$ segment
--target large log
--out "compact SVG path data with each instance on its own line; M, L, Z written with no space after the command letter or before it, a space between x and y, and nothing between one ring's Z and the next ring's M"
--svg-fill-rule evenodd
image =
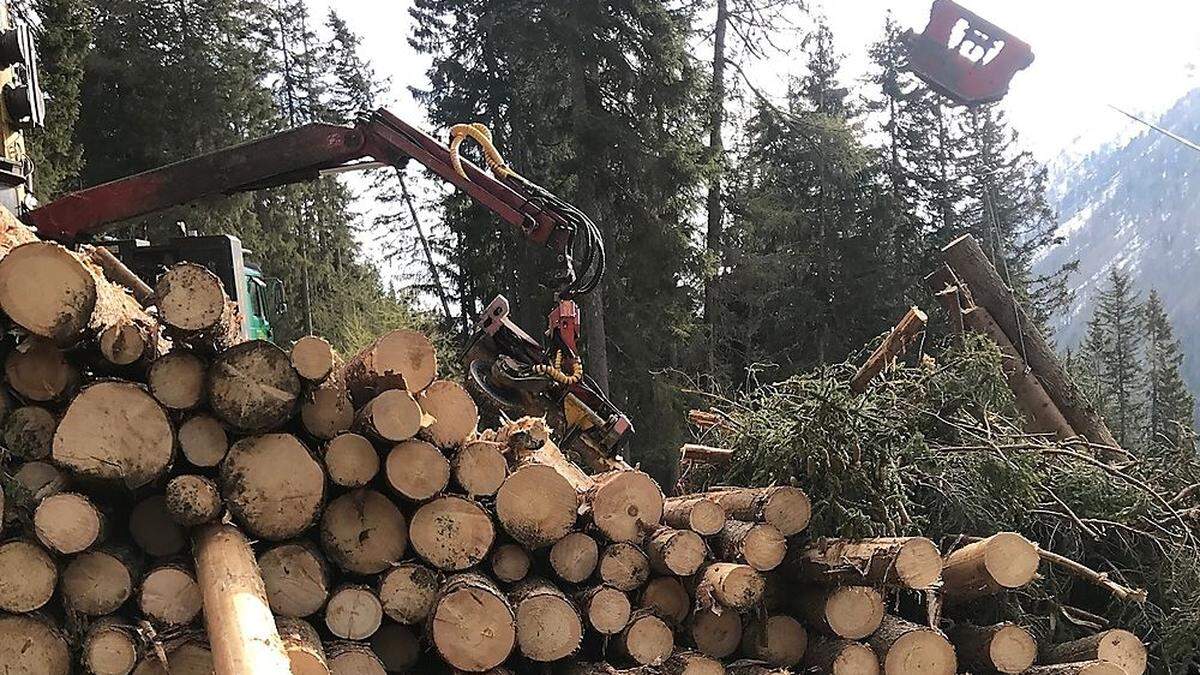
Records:
M460 385L452 381L440 380L434 382L422 391L419 396L420 409L433 418L433 422L421 430L422 437L440 448L455 448L469 440L476 432L479 418L478 409L471 395Z
M596 569L599 559L599 546L594 538L583 532L572 532L555 543L551 549L549 559L552 569L558 577L569 583L581 583L589 578Z
M78 493L63 492L43 499L36 507L33 520L34 530L39 541L48 548L59 553L69 555L82 552L98 542L105 536L106 518L94 502L86 496Z
M398 494L408 500L419 502L431 499L443 491L449 483L451 469L449 462L439 449L424 441L412 439L396 444L389 452L383 469L389 486Z
M842 583L879 585L886 584L918 589L932 588L941 578L942 558L936 547L930 540L919 537L902 538L881 538L861 540L837 539L821 539L804 547L793 547L790 551L786 563L787 568L800 579L811 583L828 584Z
M1021 344L1025 359L1072 429L1094 443L1115 448L1120 447L1104 422L1100 414L1078 388L1063 366L1049 342L1037 327L1037 323L1016 300L976 240L971 235L964 235L946 245L942 250L943 259L969 288L976 304L987 309L1011 342Z
M664 503L663 522L668 526L679 529L690 529L703 536L711 536L720 532L726 521L726 514L718 502L710 496L701 494L667 498Z
M975 626L963 623L956 626L950 635L961 665L974 671L1009 673L1023 673L1032 665L1037 655L1037 643L1028 631L1012 623L1003 623L987 626Z
M817 635L811 638L806 650L803 662L806 672L828 673L832 675L877 675L879 671L879 662L873 651L865 645L849 640L827 638Z
M466 498L449 495L443 495L421 506L412 517L409 529L409 538L414 551L437 569L450 572L465 570L476 565L485 559L495 539L495 533L491 517L483 507Z
M665 662L674 651L674 636L668 624L652 613L644 610L639 610L632 615L627 625L617 638L617 648L636 663L643 666L657 666Z
M72 400L55 432L52 453L55 462L64 468L90 478L121 483L130 488L139 488L163 475L172 462L175 442L174 431L162 406L140 386L128 382L106 381L87 386Z
M396 329L380 337L353 357L344 368L344 377L354 401L360 405L388 389L401 389L415 393L427 388L435 378L437 361L434 346L427 337L415 331L404 329Z
M275 615L287 618L302 618L315 614L325 603L330 591L330 576L328 567L322 554L309 542L302 540L277 545L263 552L257 559L269 605Z
M218 276L200 264L182 262L174 265L160 276L155 287L155 299L159 318L173 337L187 342L195 347L216 351L224 350L238 343L242 338L241 321L236 304L230 301Z
M704 540L693 531L661 527L647 539L647 547L652 570L660 574L684 577L690 576L700 569L706 559L707 551Z
M958 668L954 649L941 633L933 629L915 624L887 614L876 633L870 637L869 644L876 654L881 665L884 675L905 675L919 673L923 675L953 675Z
M142 614L158 625L167 626L182 626L190 623L200 614L205 596L195 574L183 565L174 563L164 563L151 568L141 581L137 599L137 605ZM206 571L210 583L226 583L221 576L210 569ZM237 561L230 560L230 573L235 573ZM222 592L232 594L235 589L223 587ZM234 555L225 550L221 555ZM207 564L212 564L211 556L211 552Z
M8 355L4 362L5 377L10 387L18 394L27 400L37 403L48 403L66 398L80 383L80 372L66 357L63 351L51 341L43 338L31 337L18 344Z
M194 535L193 548L199 585L202 593L205 624L212 651L215 675L264 675L289 671L289 662L268 605L264 585L248 540L237 529L226 525L209 525L198 530Z
M949 600L958 602L1025 586L1032 581L1036 574L1040 558L1036 546L1017 533L1002 532L980 541L974 542L956 550L946 557L942 574L944 593Z
M579 502L579 495L571 484L551 467L534 463L517 467L504 481L496 495L496 514L505 531L518 542L532 549L550 546L570 533L576 522Z
M369 638L381 627L384 614L381 601L371 588L363 585L344 584L333 591L324 610L324 619L326 626L333 635L343 639L359 640Z
M300 618L276 618L276 627L282 641L289 662L291 675L329 675L328 662L318 633L312 625Z
M733 654L741 645L743 634L742 618L736 611L716 611L712 608L704 608L692 613L687 623L687 631L695 647L702 653L712 658L723 659Z
M61 577L60 588L64 606L85 616L102 616L115 612L132 596L134 583L140 572L139 560L131 551L117 546L98 550L85 552L72 557L63 570Z
M0 544L0 612L25 613L40 609L48 603L53 595L58 581L58 572L54 561L48 552L36 543L19 539Z
M385 614L392 620L404 625L415 625L423 623L431 612L438 593L438 577L430 568L415 562L403 562L392 567L380 577L378 594Z
M616 470L592 477L591 484L584 494L585 508L598 529L613 542L640 541L646 533L654 530L662 520L664 497L660 486L648 475L641 471L627 470Z
M478 440L464 444L455 454L452 463L452 473L456 482L467 495L474 497L485 497L495 495L508 475L508 464L503 452L503 446L495 442Z
M255 536L272 541L281 541L297 536L315 522L324 498L325 476L322 468L299 439L289 434L274 433L244 438L233 445L220 468L221 493L233 517Z
M467 573L451 577L442 587L430 618L430 638L438 654L452 667L469 672L482 672L498 666L508 659L516 644L516 618L512 608L501 591L484 576Z
M778 529L770 524L731 520L714 539L715 547L719 554L719 559L734 562L744 562L757 570L765 572L775 569L781 564L787 553L787 541Z
M748 657L761 660L776 666L791 667L800 663L806 650L808 639L807 633L801 624L790 616L779 614L769 616L762 620L751 621L744 629L742 643L742 652Z
M540 578L530 578L517 584L510 594L510 601L515 612L517 645L523 655L535 662L549 662L568 657L579 649L583 634L583 625L576 607L564 593L549 582Z
M239 344L220 353L213 361L207 380L207 396L212 412L220 419L234 428L246 433L262 433L279 427L294 414L301 392L301 380L291 365L287 354L270 342L256 340Z
M708 492L709 496L715 499L722 507L730 519L754 522L761 521L776 527L785 538L803 531L811 518L811 504L806 494L798 488L787 486L776 486L763 488L722 488Z
M1038 660L1044 664L1058 664L1072 662L1098 660L1114 664L1122 668L1127 675L1140 675L1145 672L1147 665L1147 651L1145 646L1137 636L1127 631L1119 629L1111 629L1093 635L1069 642L1047 646L1042 651Z
M856 640L869 636L879 627L885 613L883 596L874 588L863 586L836 586L832 587L814 587L794 596L793 608L804 616L808 624L831 636Z
M3 664L6 675L68 675L71 671L71 656L67 640L58 629L43 618L25 615L0 615L0 664Z
M371 490L361 489L342 495L329 504L321 519L321 540L323 548L339 567L356 574L375 574L383 571L403 556L408 544L408 529L406 520L398 508L382 494Z

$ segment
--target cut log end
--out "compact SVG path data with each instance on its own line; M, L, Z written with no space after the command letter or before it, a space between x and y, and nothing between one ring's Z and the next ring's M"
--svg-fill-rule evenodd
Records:
M329 675L328 663L317 631L308 623L300 619L290 618L276 618L276 626L289 661L291 675Z
M459 486L470 496L490 496L495 494L503 483L508 473L507 461L498 442L475 441L465 444L455 455L452 467L454 477Z
M360 409L357 416L356 428L382 441L394 443L410 439L420 431L424 418L422 409L411 393L401 390L388 390L379 394Z
M792 617L785 615L772 615L761 621L751 622L744 631L742 649L747 656L758 659L779 667L791 667L801 662L807 646L807 633L801 624Z
M437 495L448 486L450 475L450 464L440 450L427 442L416 440L408 440L395 445L388 454L385 466L385 473L388 483L400 496L413 501L425 501Z
M7 316L30 333L53 340L57 344L65 346L72 344L87 326L97 303L97 287L95 278L74 254L61 246L48 242L34 241L14 248L0 262L0 305Z
M116 612L133 593L134 573L127 561L119 553L104 551L89 551L73 557L63 570L60 588L65 605L72 610L88 616L101 616Z
M223 460L229 449L228 435L220 422L213 417L201 414L188 418L180 427L178 432L180 449L185 459L194 466L202 468L215 467Z
M408 545L408 526L403 514L388 498L373 490L361 489L342 495L329 504L321 518L321 539L324 551L342 568L356 574L377 574L402 557Z
M187 262L174 265L158 278L155 290L155 296L160 318L166 325L183 331L192 332L208 330L220 321L225 311L228 300L219 277L201 265Z
M578 649L583 635L583 626L579 615L571 601L558 589L542 579L529 579L517 585L511 594L516 618L517 644L522 654L533 661L542 662L556 661L571 655Z
M595 570L599 560L599 546L593 537L581 532L572 532L555 543L551 549L549 558L551 566L557 576L569 583L581 583L590 577Z
M67 641L61 633L45 621L31 616L8 615L0 617L0 661L6 672L15 675L68 675L71 671L71 656Z
M128 366L154 353L153 338L146 329L133 322L120 322L108 327L100 334L99 343L100 351L106 361L116 366Z
M148 572L142 582L137 604L143 614L159 624L171 626L190 624L199 614L202 607L201 589L193 573L182 567L174 565L162 565Z
M382 392L391 389L404 389L411 392L418 392L429 386L435 379L437 368L436 351L431 341L420 332L399 328L383 335L348 362L345 372L345 378L356 401L361 404Z
M354 423L355 411L348 393L344 387L332 381L328 381L321 386L311 390L303 396L300 408L301 423L308 432L319 439L328 440L350 429Z
M704 570L698 591L702 601L706 595L724 607L737 610L747 610L756 605L766 592L766 582L762 574L750 566L730 563L714 563Z
M988 646L988 659L993 668L1002 673L1023 673L1032 665L1037 655L1037 644L1033 637L1028 631L1017 626L1010 625L1002 627L995 632Z
M290 618L302 618L315 614L324 605L329 593L329 572L321 553L311 545L303 542L281 544L270 549L259 556L258 561L269 605L275 615Z
M79 382L79 372L67 359L63 351L48 340L40 338L32 338L24 341L13 350L5 361L5 373L9 386L27 400L42 403L54 401L66 396Z
M986 539L969 544L951 553L946 559L942 573L945 592L951 600L966 600L1024 586L1031 582L1036 574L1040 558L1036 546L1017 533L1003 532Z
M80 659L86 670L93 675L128 675L137 665L141 653L134 629L130 626L114 622L102 621L90 628L85 638L81 652Z
M354 433L345 433L337 436L330 441L325 448L324 463L330 479L335 485L348 488L362 487L370 483L379 472L380 462L379 456L372 443L364 437Z
M688 628L693 642L699 651L712 658L723 659L733 654L742 642L743 634L742 620L736 612L732 611L717 612L712 609L703 609L695 612L691 617Z
M651 610L657 615L674 624L682 624L691 610L692 600L682 582L674 577L657 577L652 579L643 587L639 603L640 607Z
M69 405L54 435L52 454L56 463L70 470L91 478L122 483L131 488L141 487L165 473L172 461L175 442L174 431L162 406L139 386L132 383L110 381L94 384L82 390Z
M332 634L342 639L359 640L369 638L382 626L383 612L382 605L377 596L366 586L345 586L333 591L325 609L325 624Z
M633 591L643 585L649 577L650 569L650 560L640 547L624 542L609 544L602 552L598 566L600 579L606 584L625 592Z
M704 540L692 530L679 530L668 528L660 528L650 538L648 544L651 566L658 573L683 577L690 576L700 569L706 559L707 551Z
M290 361L300 377L310 382L322 382L332 373L337 362L336 355L328 341L320 337L311 335L302 337L293 344L290 353Z
M862 586L843 586L824 589L817 589L804 593L796 598L798 607L803 609L810 622L835 636L855 640L864 638L874 633L881 623L885 613L885 607L882 595L874 588Z
M58 423L53 414L47 409L36 406L23 406L11 411L4 420L3 433L4 446L14 455L22 459L29 460L45 459L51 456L54 437Z
M614 635L620 633L627 625L631 617L633 609L626 594L616 589L606 586L601 586L588 591L585 596L584 607L588 624L601 635Z
M1147 650L1141 640L1134 634L1122 629L1111 629L1073 641L1046 647L1041 655L1042 663L1051 664L1081 661L1098 660L1115 664L1131 675L1139 675L1145 671L1147 666Z
M657 616L647 612L635 614L620 636L620 645L625 654L637 664L645 666L656 666L665 662L674 651L674 636L669 626Z
M430 636L437 652L451 667L470 672L482 672L501 665L512 652L516 643L516 623L514 611L499 590L485 578L470 573L453 577L444 585L431 616Z
M279 427L291 417L296 408L301 391L300 379L291 365L289 356L271 342L256 340L239 344L220 353L210 369L207 381L207 397L213 413L232 427L248 433L258 433Z
M235 443L221 465L220 478L222 496L234 518L255 536L272 541L281 541L297 536L315 522L324 496L325 475L321 466L297 438L289 434L276 433L249 437Z
M409 530L409 538L415 552L436 568L446 571L460 571L472 567L485 559L496 536L490 515L481 506L470 500L455 496L442 496L420 507L412 517Z
M223 504L219 490L215 482L205 477L196 475L181 475L173 478L167 483L165 490L166 503L168 511L176 522L185 527L193 527L219 519L223 511Z
M21 540L14 540L0 545L0 610L15 613L25 613L40 609L48 603L54 592L58 579L57 569L53 560L46 550L34 543Z
M497 493L496 502L497 517L508 534L527 547L534 549L550 546L567 535L576 523L579 496L571 484L551 467L540 465L526 465L517 469L507 477Z
M39 541L52 550L68 555L81 552L95 544L102 536L104 524L104 517L90 498L75 493L62 493L45 498L36 508L34 514L34 529Z
M356 642L349 642L337 641L326 646L326 652L331 675L387 675L384 665L369 645Z
M434 422L421 431L422 436L438 447L447 448L456 447L464 443L476 432L479 418L478 409L472 397L461 385L450 381L440 380L433 383L421 393L419 399L421 410L434 418Z
M640 540L646 533L652 530L662 521L664 498L660 487L651 477L641 471L616 471L596 477L595 485L586 498L594 524L611 540L617 542L628 542Z
M385 614L392 620L404 625L414 625L423 623L431 612L438 590L438 577L432 570L418 563L406 562L398 565L387 571L381 578L379 595Z
M515 544L505 544L495 548L490 557L490 565L494 576L500 581L506 583L515 583L524 579L527 575L532 564L532 560L529 554L522 546Z
M665 524L678 529L689 529L703 536L715 535L725 526L726 515L724 510L717 501L704 495L686 495L665 499L663 520Z

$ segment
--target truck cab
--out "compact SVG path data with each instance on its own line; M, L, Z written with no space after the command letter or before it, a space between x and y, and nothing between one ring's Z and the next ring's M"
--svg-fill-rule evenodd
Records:
M204 266L220 278L227 294L238 306L242 320L242 334L247 339L274 340L273 323L277 323L285 308L283 283L280 279L265 276L258 265L245 260L246 251L237 237L230 235L193 235L172 238L163 242L151 242L141 239L110 240L98 242L111 250L116 257L140 278L152 286L165 269L178 262L191 262Z

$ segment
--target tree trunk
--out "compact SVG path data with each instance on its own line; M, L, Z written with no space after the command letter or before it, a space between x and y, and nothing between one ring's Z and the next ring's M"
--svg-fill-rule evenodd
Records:
M961 665L974 671L994 671L1002 673L1023 673L1032 665L1037 655L1037 643L1028 631L1012 623L1004 623L980 627L963 623L956 626L950 636Z
M1114 664L1120 667L1129 675L1140 675L1145 672L1147 665L1147 651L1143 643L1136 635L1122 629L1112 629L1070 642L1047 646L1041 653L1040 661L1045 664L1057 664L1071 662L1098 660Z
M182 262L174 265L160 276L155 286L155 296L159 319L174 338L201 350L217 352L230 348L242 340L241 318L236 304L229 299L219 277L200 264Z
M508 474L508 465L500 444L488 441L474 441L464 445L454 456L452 463L452 471L455 481L467 495L474 497L488 497L496 494Z
M526 578L532 564L532 558L525 548L519 544L502 544L494 548L490 556L490 565L493 574L499 581L510 584L519 582Z
M408 529L405 517L393 503L380 493L367 489L361 489L340 496L327 506L321 520L320 535L323 549L339 567L355 574L376 574L385 570L402 557L408 545Z
M745 628L742 641L742 651L746 656L764 661L773 665L783 667L791 667L800 663L806 650L808 638L807 633L798 621L788 615L772 615L761 621L752 621Z
M670 628L663 620L646 610L639 610L632 615L629 622L617 639L617 648L636 663L643 666L656 666L665 662L674 651L674 636Z
M709 148L715 168L709 184L706 202L707 218L705 249L715 268L704 276L704 318L708 328L708 358L710 375L715 375L714 371L719 316L717 292L723 255L723 216L722 179L724 171L724 152L723 127L725 120L725 97L726 34L729 21L728 0L717 0L714 28L714 47L712 63L712 85L708 124L709 138Z
M578 603L590 626L601 635L614 635L620 633L627 625L631 617L633 609L626 594L610 586L599 585L582 592L578 597Z
M605 547L598 562L599 576L602 582L622 591L629 592L638 588L647 581L650 570L650 561L644 552L638 547L630 543L618 542Z
M169 481L165 487L166 506L173 519L183 527L193 527L218 520L224 511L224 505L217 484L209 478L197 475L179 475Z
M175 411L188 411L200 406L204 401L208 364L194 353L180 348L158 358L151 363L147 375L147 385L152 395L167 409Z
M565 594L548 581L538 578L530 578L517 584L509 596L516 616L517 646L523 655L536 662L549 662L565 658L578 651L583 633L582 621L575 606Z
M290 618L276 618L275 623L290 665L290 675L329 675L328 662L319 636L314 627L302 619Z
M776 527L768 524L735 520L730 520L714 539L715 547L721 560L746 563L755 569L764 572L772 570L780 565L787 553L787 541Z
M495 539L495 532L489 512L476 503L463 497L444 495L423 505L413 514L409 529L409 537L412 548L418 555L439 570L450 572L463 571L480 563L485 559Z
M430 385L435 378L437 363L434 347L428 338L414 330L398 329L383 335L361 351L348 362L344 371L344 378L354 401L361 405L388 389L402 389L415 394Z
M330 440L326 446L323 458L326 472L334 485L345 488L360 488L370 483L378 473L380 468L379 454L369 440L362 436L352 433L343 433Z
M806 494L798 488L785 486L762 488L729 488L712 490L707 494L720 504L730 519L754 522L761 521L773 526L786 538L797 534L806 528L811 516L811 504Z
M479 419L478 409L471 395L459 384L445 380L439 380L434 382L420 393L419 400L421 409L435 420L420 431L422 437L440 448L456 448L471 438L476 432Z
M410 440L395 445L388 454L384 469L387 482L392 489L403 498L416 502L421 502L431 499L442 492L449 484L451 469L450 463L439 449L422 440Z
M258 558L258 564L264 584L265 592L270 608L275 615L287 618L301 618L311 616L320 610L327 600L330 590L330 575L328 566L322 553L312 543L302 541L280 544L265 551Z
M438 654L452 667L469 672L481 672L498 666L506 660L512 652L516 643L516 618L512 608L501 591L489 580L479 575L467 573L451 577L443 586L435 603L429 624L430 638Z
M703 536L710 536L720 532L726 521L726 514L718 502L708 495L683 495L685 496L667 498L664 503L663 522L668 526L679 529L690 529Z
M953 675L958 667L953 647L938 631L912 623L894 616L886 615L878 631L868 640L881 665L884 675L900 675L915 672L933 675Z
M174 431L163 408L140 386L128 382L106 381L85 387L69 405L54 435L53 456L56 463L69 470L90 478L121 483L131 489L143 486L163 475L172 462L175 440Z
M1040 559L1036 546L1017 533L1000 533L981 541L974 542L956 550L946 557L943 573L943 590L948 600L958 602L1025 586L1032 581L1037 572Z
M262 433L279 427L290 418L296 409L301 390L300 378L292 367L288 355L276 346L268 342L257 340L243 343L222 352L215 359L209 372L207 393L210 407L215 415L231 426L246 433Z
M679 530L665 527L661 527L648 538L647 545L651 567L656 573L684 577L690 576L700 569L704 562L707 552L704 540L692 530Z
M712 658L724 659L736 652L742 642L743 634L742 618L736 611L726 610L718 611L714 608L698 609L691 614L687 628L693 643L700 652Z
M581 583L588 579L596 569L599 559L599 546L594 538L583 532L572 532L554 544L550 552L549 561L553 570L558 577L569 583Z
M272 541L282 541L299 535L315 522L324 498L325 476L321 466L298 439L290 434L274 433L244 438L233 445L220 468L220 480L222 496L234 518L254 536Z
M873 588L864 586L841 586L837 587L815 587L793 597L792 607L805 618L807 623L831 636L856 640L868 637L879 627L885 613L884 601L880 592Z
M368 586L347 584L339 587L332 592L324 612L325 623L330 632L338 638L356 640L368 639L382 626L383 610L380 600Z
M403 562L392 567L380 577L378 594L385 613L392 620L405 625L417 625L424 622L432 610L437 595L439 579L433 570L417 562Z
M926 589L933 587L941 578L942 558L935 545L927 539L919 537L902 538L880 538L860 540L838 539L821 539L803 548L796 547L789 554L786 564L789 570L801 580L822 584L845 583L853 584L896 585L909 588Z

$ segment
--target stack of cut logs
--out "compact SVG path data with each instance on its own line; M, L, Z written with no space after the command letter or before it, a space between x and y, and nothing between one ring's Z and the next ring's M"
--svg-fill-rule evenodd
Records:
M405 672L758 674L800 672L861 674L982 672L1140 675L1146 652L1135 636L1116 630L1040 650L1020 625L958 625L937 616L1031 582L1039 565L1038 549L1016 534L1000 534L943 554L926 538L833 540L808 535L809 499L797 487L729 488L666 498L654 479L614 458L586 472L556 447L544 422L528 418L480 433L476 405L460 385L438 378L433 344L408 329L392 331L343 363L324 340L307 336L286 351L264 341L239 342L236 314L217 277L195 264L176 264L158 279L149 311L106 277L96 252L68 251L7 222L0 238L0 305L11 328L4 365L4 534L0 549L0 664L6 674L61 675L76 667L98 675L255 675L269 673L364 675Z

